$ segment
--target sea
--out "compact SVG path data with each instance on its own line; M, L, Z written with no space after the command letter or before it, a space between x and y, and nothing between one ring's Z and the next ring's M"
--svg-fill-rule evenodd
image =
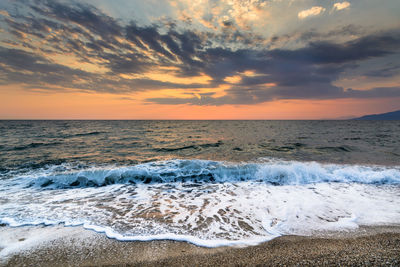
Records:
M135 121L74 121L70 120L50 121L4 121L0 122L0 225L15 227L30 225L63 225L67 227L81 226L122 241L177 240L207 247L239 245L253 245L284 235L313 235L323 233L356 231L361 226L400 225L400 121Z

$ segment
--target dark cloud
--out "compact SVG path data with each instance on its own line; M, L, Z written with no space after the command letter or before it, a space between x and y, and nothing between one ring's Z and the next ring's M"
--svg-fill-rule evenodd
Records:
M162 46L161 37L156 26L148 27L137 27L135 23L131 23L126 29L127 35L126 35L128 39L134 42L134 43L142 48L146 48L142 45L145 44L152 50L163 55L172 60L174 59L174 56L169 52Z
M4 40L3 45L9 48L0 47L1 70L0 83L24 83L27 87L50 88L66 87L74 89L116 93L162 89L186 89L190 92L200 88L211 88L226 84L230 86L224 97L216 97L213 93L185 98L150 98L149 102L164 104L176 104L211 105L260 103L277 99L316 99L382 97L399 97L399 88L395 87L366 90L345 89L334 85L341 75L370 59L387 57L400 52L400 30L366 34L365 28L349 25L324 33L319 33L312 29L299 35L301 40L307 44L296 48L280 48L270 49L263 38L253 33L240 31L233 23L227 23L221 33L200 32L193 29L179 28L174 22L165 21L152 25L140 25L134 21L125 24L105 14L95 7L77 2L65 2L45 0L22 1L31 9L27 12L14 13L10 18L3 19L8 31L18 42ZM213 78L208 84L164 82L145 78L125 79L122 74L139 75L160 67L167 67L172 70L169 74L184 77L188 77L205 74ZM103 74L86 71L58 64L51 60L49 55L71 55L80 62L91 63L107 69ZM363 74L373 77L389 77L399 74L399 65L391 65L386 67L369 71ZM332 37L341 35L362 35L359 38L345 42L333 42ZM271 37L269 45L273 45L283 39L289 40L294 36ZM226 78L235 75L241 76L240 83L227 83ZM42 45L33 45L32 38ZM252 71L253 75L243 75L247 71ZM11 50L10 45L19 47Z
M344 36L358 36L363 35L366 31L364 27L353 25L355 24L349 24L326 32L321 32L314 28L308 30L302 33L301 34L297 41L310 42L323 39L341 38ZM285 35L280 39L290 39L291 36L287 35ZM280 37L275 36L274 42L278 41Z
M351 62L359 60L363 60L374 57L378 57L387 55L399 50L400 44L400 31L396 30L397 31L390 31L382 33L369 35L356 39L356 40L340 44L328 42L318 42L310 43L307 47L290 51L277 49L270 52L273 57L279 59L307 63L325 64L332 63L340 63Z
M311 43L306 47L294 50L286 50L278 49L267 51L244 50L232 51L220 48L205 51L202 58L207 63L204 71L215 79L220 81L229 76L248 70L253 70L257 75L248 77L244 76L240 83L226 91L227 95L222 97L213 97L178 99L170 98L164 99L156 98L148 99L148 101L163 104L184 103L188 104L201 105L244 104L260 103L276 99L321 99L346 98L395 97L400 97L400 87L382 88L377 88L370 90L347 90L333 85L340 75L350 68L354 68L361 61L376 57L380 57L397 52L400 48L400 36L397 30L363 37L353 41L340 44L323 42ZM389 75L389 70L396 74L397 67L382 70L381 74ZM264 84L275 84L273 86Z
M49 0L35 0L34 3L30 7L39 14L51 18L68 23L74 23L89 30L91 32L97 34L109 42L116 42L114 37L118 36L122 36L122 31L123 29L115 19L106 15L99 10L91 6L79 3L73 0L73 4L65 4L57 1Z
M233 22L231 21L223 21L222 24L226 27L232 27L233 26Z
M78 69L74 69L58 64L53 63L44 57L42 56L17 49L0 48L0 59L1 57L3 66L1 66L2 78L2 83L22 83L26 84L30 87L34 85L40 87L48 85L55 85L64 86L67 88L73 88L77 86L76 80L91 80L92 74Z
M153 103L170 105L179 104L202 105L214 105L216 106L229 104L230 105L250 105L280 99L328 99L351 98L400 98L400 87L381 87L368 90L355 90L351 89L345 90L339 87L331 86L327 88L314 88L314 91L304 90L307 88L297 88L297 90L293 90L293 88L283 88L268 90L257 88L234 88L230 89L227 95L220 97L205 96L200 98L196 97L186 98L151 98L147 99L148 102ZM329 94L325 93L329 90Z
M374 70L368 71L365 73L364 74L365 76L374 77L382 77L386 78L388 77L392 77L396 75L400 75L400 64L396 64L398 65L391 65L380 68Z
M167 89L176 88L180 89L199 88L205 87L205 85L196 83L188 84L171 83L148 79L125 79L121 78L117 79L106 76L108 75L95 74L77 69L70 68L59 64L54 63L42 56L17 49L9 49L0 47L0 58L2 58L2 66L0 66L0 80L1 84L8 84L23 83L29 88L47 88L52 91L56 86L91 91L116 93L138 91L154 89Z
M395 86L397 87L380 87L374 88L370 90L357 90L349 89L345 91L343 96L341 97L358 98L372 98L393 97L400 97L400 86Z
M8 49L0 47L0 58L2 58L2 63L7 66L10 71L28 71L34 73L41 73L45 74L50 73L58 73L61 75L71 75L69 74L85 76L85 72L78 70L72 69L58 64L54 64L50 61L44 57L17 49Z
M109 67L113 73L118 74L123 74L140 73L145 71L151 64L145 61L143 56L136 54L132 53L128 54L121 54L117 55L109 53L103 54L103 59L107 59L107 63L104 64Z

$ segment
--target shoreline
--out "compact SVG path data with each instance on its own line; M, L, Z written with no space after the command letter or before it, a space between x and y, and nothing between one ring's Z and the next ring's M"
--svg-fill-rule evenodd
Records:
M270 265L349 265L366 264L395 266L400 264L400 226L364 226L355 231L324 233L318 236L281 236L269 241L254 246L240 247L223 247L211 248L199 247L186 242L176 241L120 241L109 238L104 234L85 229L79 226L75 227L61 225L49 226L40 225L15 227L6 226L0 227L0 266L133 266L140 265L151 266L168 265L189 266L194 264L204 266L210 266L255 265L259 264Z

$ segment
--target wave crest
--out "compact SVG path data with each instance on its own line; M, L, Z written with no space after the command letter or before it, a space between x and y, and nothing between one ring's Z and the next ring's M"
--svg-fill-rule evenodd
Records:
M111 184L142 183L146 184L157 183L216 183L250 181L267 183L278 186L285 185L295 185L330 182L374 184L400 184L400 167L386 167L350 165L324 164L313 162L279 161L271 161L260 163L233 163L203 160L170 160L153 162L123 167L94 167L78 171L65 170L56 172L49 171L45 173L34 173L20 178L30 186L37 186L49 188L92 187L106 186Z

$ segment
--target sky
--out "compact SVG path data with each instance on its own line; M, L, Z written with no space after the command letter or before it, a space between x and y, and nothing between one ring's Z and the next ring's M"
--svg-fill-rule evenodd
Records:
M0 119L344 119L374 113L389 112L400 108L400 0L350 0L346 1L318 0L88 0L73 1L52 0L1 0L0 5Z

